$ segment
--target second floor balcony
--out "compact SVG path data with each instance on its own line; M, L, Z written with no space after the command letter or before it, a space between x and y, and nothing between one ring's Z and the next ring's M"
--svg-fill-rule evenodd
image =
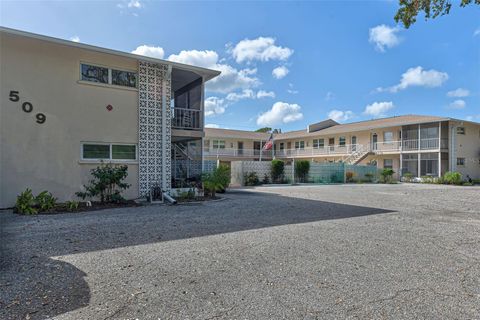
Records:
M197 130L202 130L202 125L201 120L203 117L201 110L182 108L172 108L172 128L176 129Z

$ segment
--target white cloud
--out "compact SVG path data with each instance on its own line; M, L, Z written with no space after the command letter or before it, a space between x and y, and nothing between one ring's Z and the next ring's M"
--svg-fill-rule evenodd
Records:
M354 113L351 111L344 111L333 109L335 110L331 110L328 114L328 118L329 118L335 121L340 122L346 121L354 117Z
M207 98L204 103L205 111L205 116L210 116L222 114L224 113L227 106L225 103L224 99L217 97L212 96Z
M447 96L450 97L458 97L458 98L462 97L466 97L470 95L470 94L469 90L461 88L458 88L458 89L447 92Z
M367 115L371 116L375 118L381 117L385 116L387 111L395 107L392 101L389 102L375 102L369 105L367 105L364 111L364 114Z
M251 40L249 39L245 39L239 42L235 46L231 51L233 57L237 63L241 63L245 61L251 61L255 60L262 61L278 60L285 61L292 55L294 51L290 48L277 46L275 44L275 39L270 37L259 37L256 39Z
M164 57L164 49L160 47L156 46L142 45L140 46L139 46L134 50L130 53L146 56L161 59L165 58Z
M294 85L291 83L289 83L289 89L287 89L287 92L291 94L298 94L299 92L299 91L294 89Z
M325 100L328 101L333 100L335 97L334 93L329 91L329 92L326 93Z
M480 114L476 115L470 115L465 117L466 120L469 121L473 121L477 122L480 121Z
M259 90L256 95L256 96L258 99L265 98L275 98L275 93L273 91L269 91Z
M237 89L246 89L258 86L260 83L259 79L255 75L258 69L248 69L248 68L239 70L227 64L219 63L219 56L215 51L207 50L202 51L194 50L184 50L177 54L173 54L168 57L168 60L182 63L189 64L221 71L221 74L213 79L207 82L206 87L207 91L223 93L227 93Z
M283 78L289 73L289 69L287 67L283 66L280 66L272 70L272 74L274 78L278 79L282 79Z
M403 73L399 84L388 88L377 88L377 91L381 92L386 91L392 92L394 93L407 88L411 86L419 86L431 88L441 86L449 77L447 73L438 71L433 69L429 70L425 70L420 66L414 68L410 68L404 73Z
M480 27L476 29L473 34L474 37L480 35Z
M278 125L284 123L288 123L296 121L303 119L303 114L299 111L301 111L301 107L297 104L291 104L283 102L276 102L271 109L261 114L257 119L256 124L262 126L273 126Z
M205 124L205 128L219 128L221 127L217 124Z
M401 40L397 35L401 28L395 27L391 27L382 24L372 28L370 28L369 33L369 42L375 44L376 49L381 52L385 52L385 48L391 48L399 44Z
M130 0L128 4L126 5L130 8L141 8L143 6L141 2L138 0Z
M466 102L464 100L460 99L458 99L449 104L449 108L452 109L464 109L466 106Z
M80 40L79 36L75 35L75 36L70 37L70 40L74 42L80 42Z

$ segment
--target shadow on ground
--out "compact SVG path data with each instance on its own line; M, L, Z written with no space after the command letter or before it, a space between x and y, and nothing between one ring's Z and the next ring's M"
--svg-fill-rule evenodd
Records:
M234 191L225 194L226 200L198 205L166 206L154 206L106 210L86 213L31 217L15 215L8 211L0 213L2 254L0 284L1 291L0 308L0 318L5 319L25 318L27 313L31 319L44 319L86 306L90 299L90 290L84 278L85 274L74 266L51 258L64 255L204 236L325 220L344 219L393 212L382 209L281 196L270 193Z

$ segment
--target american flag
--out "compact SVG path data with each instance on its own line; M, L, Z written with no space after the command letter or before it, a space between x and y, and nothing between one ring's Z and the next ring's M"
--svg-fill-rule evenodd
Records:
M273 145L273 133L272 133L269 138L266 142L263 147L263 150L268 150L272 149Z

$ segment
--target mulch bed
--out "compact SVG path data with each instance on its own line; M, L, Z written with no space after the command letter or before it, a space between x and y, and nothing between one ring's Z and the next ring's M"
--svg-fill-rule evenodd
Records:
M91 206L87 206L87 202L80 202L78 208L70 211L65 203L61 203L57 204L54 208L48 211L36 213L39 215L58 214L65 213L69 213L84 212L100 210L113 208L136 207L141 205L132 200L128 200L121 203L102 203L98 201L91 201Z

